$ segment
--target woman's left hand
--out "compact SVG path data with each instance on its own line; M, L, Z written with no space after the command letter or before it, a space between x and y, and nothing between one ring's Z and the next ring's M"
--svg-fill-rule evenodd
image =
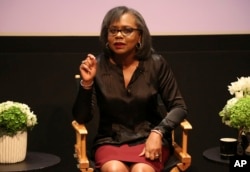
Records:
M151 160L154 160L159 159L160 162L162 159L161 152L162 154L162 139L161 135L157 134L159 133L151 132L148 138L145 143L145 146L143 150L139 155L139 156L143 156L143 155L147 158Z

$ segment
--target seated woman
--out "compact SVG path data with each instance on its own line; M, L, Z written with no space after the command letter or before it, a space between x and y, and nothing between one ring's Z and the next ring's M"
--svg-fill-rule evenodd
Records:
M173 74L166 60L160 55L155 52L152 47L151 38L148 28L141 14L136 10L123 6L119 6L108 11L102 22L100 37L101 44L103 48L103 53L96 57L89 53L80 65L81 85L78 95L73 107L73 115L76 121L80 123L85 123L91 120L93 116L93 109L98 108L100 119L98 131L93 148L96 167L103 172L160 172L163 168L171 153L171 131L183 121L187 114L187 109ZM161 114L158 109L158 96L160 96L167 110L167 114Z

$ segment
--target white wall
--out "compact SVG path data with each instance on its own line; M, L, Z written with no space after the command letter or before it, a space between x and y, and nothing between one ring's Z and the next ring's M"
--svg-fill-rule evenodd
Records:
M137 9L144 16L152 35L196 35L219 34L250 34L250 0L0 0L0 36L7 35L13 36L24 35L33 36L31 35L39 36L44 35L49 36L64 35L68 36L72 35L87 36L99 35L100 26L105 13L111 8L118 5L125 5Z

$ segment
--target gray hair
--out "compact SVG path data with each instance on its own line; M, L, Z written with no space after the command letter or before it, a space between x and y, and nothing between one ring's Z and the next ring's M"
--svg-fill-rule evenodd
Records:
M118 21L123 14L128 13L132 14L135 18L138 29L140 29L141 37L141 47L137 49L136 56L139 59L146 59L150 57L153 51L150 33L145 21L141 14L137 11L131 8L129 8L125 6L118 6L108 11L103 20L101 28L100 39L101 45L104 51L104 53L105 57L109 57L114 53L109 49L107 48L106 43L107 45L108 33L108 29L112 23Z

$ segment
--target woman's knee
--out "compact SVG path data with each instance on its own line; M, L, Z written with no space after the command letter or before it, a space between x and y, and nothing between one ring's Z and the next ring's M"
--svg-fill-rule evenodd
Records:
M147 164L143 163L137 163L131 166L131 172L155 172L154 168L151 166Z
M101 168L101 172L129 172L129 168L122 162L117 160L113 160L109 161L103 164L103 166Z

